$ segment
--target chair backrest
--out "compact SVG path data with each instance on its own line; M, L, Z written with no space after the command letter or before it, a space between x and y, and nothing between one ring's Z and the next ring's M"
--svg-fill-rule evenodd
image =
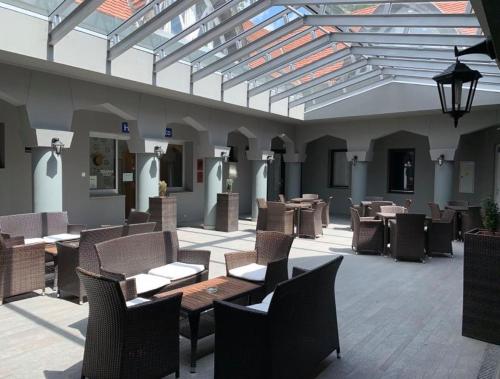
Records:
M350 207L352 207L356 204L353 203L352 197L348 197L348 199Z
M124 236L129 235L154 232L153 231L155 230L157 223L155 222L144 222L146 223L125 224L124 227L123 234Z
M261 198L257 198L256 200L257 202L258 208L267 208L267 203L265 199Z
M303 199L314 200L318 199L319 197L319 195L317 194L303 194L302 197Z
M135 211L131 211L128 218L127 223L127 224L131 224L146 223L150 220L150 213L146 212Z
M456 213L454 210L446 209L445 209L441 217L440 221L448 223L453 221ZM434 220L434 217L433 218Z
M89 304L89 313L97 312L101 313L111 312L119 315L121 311L125 310L125 299L122 291L119 282L102 276L100 274L91 272L77 266L76 270L78 275L86 290Z
M448 201L447 205L448 204L450 206L460 206L467 207L469 206L469 202L467 201Z
M257 231L255 249L257 253L257 264L266 265L271 262L277 261L288 257L295 236L288 235L280 232L272 231Z
M88 271L95 273L99 273L100 266L99 261L95 247L96 244L109 240L121 237L123 233L123 226L116 226L112 227L85 230L81 232L79 244L79 266Z
M413 201L412 199L406 199L404 203L404 207L408 210L411 208Z
M396 213L394 214L403 213L407 213L407 209L405 207L392 205L386 205L384 206L380 206L380 212L385 213Z
M381 212L381 206L393 205L394 203L391 201L372 201L371 205L369 207L369 216L375 217L377 213Z
M49 212L45 213L42 213L42 223L43 235L45 236L58 234L67 233L68 229L68 216L67 212Z
M276 202L268 201L267 203L268 217L271 215L279 215L283 214L286 209L286 205L280 202Z
M99 260L100 267L108 271L120 273L130 276L149 271L150 269L171 263L176 260L177 256L174 257L174 251L170 248L171 244L171 236L170 232L154 232L150 233L136 234L122 237L96 244L96 248Z
M425 224L425 214L397 214L396 217L397 226L396 241L398 257L419 258L423 257L425 253L424 251L425 247L425 232L424 228Z
M43 237L43 232L42 213L29 213L25 214L18 214L12 215L0 216L0 229L4 233L10 234L12 236L22 236L26 238L39 238Z
M441 219L441 212L439 204L430 202L428 203L431 213L431 217L433 220L437 220Z
M350 209L352 224L353 222L353 230L355 231L359 229L360 221L360 216L358 210L354 209L356 208L351 207Z
M367 201L383 201L383 197L379 196L366 196L365 199Z
M286 203L286 200L284 195L283 194L279 194L278 197L279 197L279 201L283 203Z
M300 378L309 377L319 362L338 347L338 329L336 312L335 289L335 283L337 272L344 257L338 256L331 261L310 271L305 272L277 285L268 310L268 330L270 334L268 340L272 345L271 350L273 356L267 357L272 363L272 372L269 377L291 378Z

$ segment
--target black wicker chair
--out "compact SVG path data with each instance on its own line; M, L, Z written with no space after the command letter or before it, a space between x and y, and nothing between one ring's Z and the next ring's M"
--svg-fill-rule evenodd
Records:
M258 208L258 214L257 221L256 230L266 230L267 228L267 204L266 200L262 198L261 198L256 199L256 200Z
M77 268L77 273L86 290L89 303L89 312L82 371L82 378L155 378L159 378L174 373L179 377L179 321L182 293L161 299L141 302L135 305L130 304L122 291L120 282Z
M427 255L431 256L436 253L453 255L452 244L454 237L454 227L455 211L446 209L442 214L441 219L437 220L433 219L431 223L429 223L427 230Z
M335 298L335 278L343 257L339 256L330 262L310 271L305 272L277 285L266 310L259 310L227 302L215 302L215 357L214 378L219 379L268 379L311 378L317 373L318 364L336 350L339 358L340 351Z
M396 214L396 220L390 220L390 250L392 255L395 260L403 259L414 260L420 260L421 262L425 262L425 249L426 245L425 230L425 215L421 214Z

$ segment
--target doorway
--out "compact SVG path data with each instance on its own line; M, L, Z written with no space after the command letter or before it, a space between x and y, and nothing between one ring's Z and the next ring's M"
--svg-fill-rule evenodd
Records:
M279 199L278 194L285 194L285 168L284 155L286 151L285 145L282 139L276 136L272 141L271 145L271 149L274 153L274 161L268 165L268 175L267 198L270 201L276 201Z
M127 141L123 140L118 140L118 193L125 196L125 217L128 218L131 210L136 208L136 159L135 154L129 152Z

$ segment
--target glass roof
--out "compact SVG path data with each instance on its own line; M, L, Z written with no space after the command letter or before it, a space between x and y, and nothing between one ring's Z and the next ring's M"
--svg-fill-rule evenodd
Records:
M2 2L40 14L45 16L49 16L64 0L2 0Z

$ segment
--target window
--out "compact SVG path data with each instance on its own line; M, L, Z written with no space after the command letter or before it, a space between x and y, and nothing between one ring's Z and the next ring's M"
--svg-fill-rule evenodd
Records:
M415 149L390 149L388 156L388 169L389 173L388 192L405 193L413 193L414 191L415 180L414 176L415 170Z
M117 193L117 140L109 138L94 137L90 137L89 142L89 187L92 192L105 192Z
M184 145L176 144L169 144L166 153L161 157L160 164L160 180L166 181L167 185L170 190L184 190Z
M5 168L5 125L0 123L0 169Z
M347 150L330 150L329 157L329 187L349 188L349 163L347 159Z

